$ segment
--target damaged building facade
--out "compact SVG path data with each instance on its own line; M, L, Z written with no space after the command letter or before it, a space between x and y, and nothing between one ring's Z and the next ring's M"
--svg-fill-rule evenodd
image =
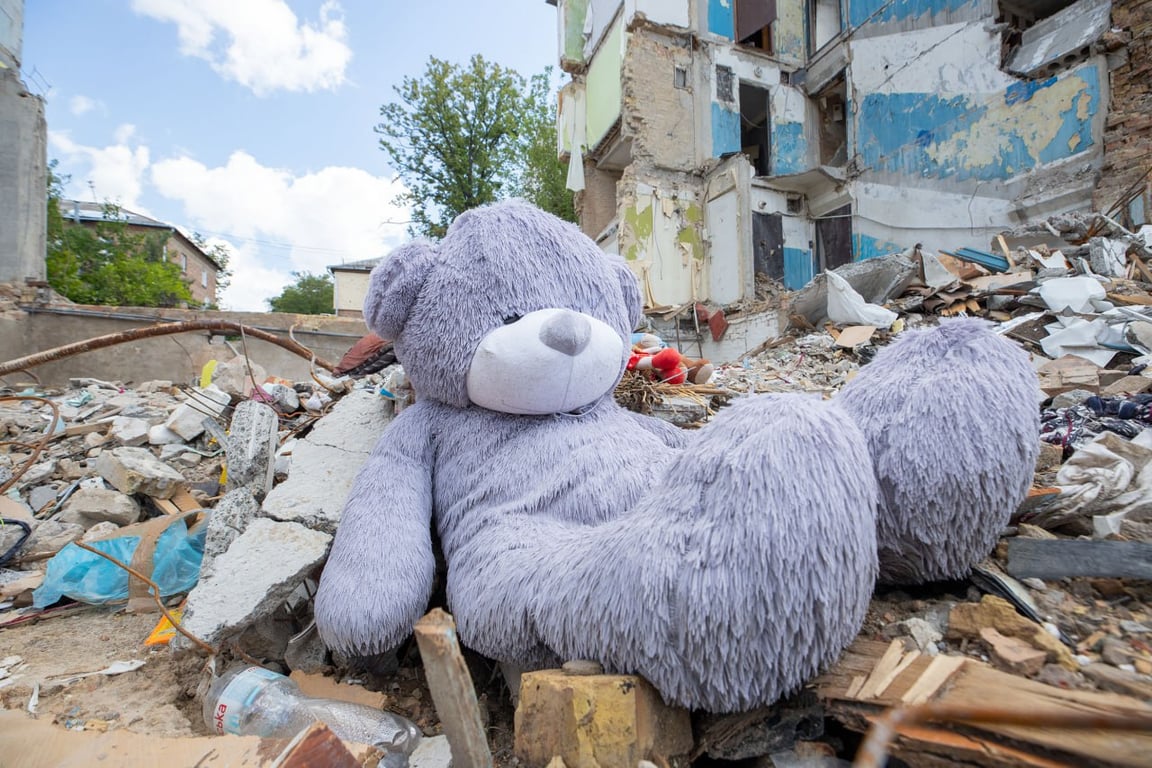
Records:
M561 67L572 76L559 95L558 144L577 198L582 230L631 264L651 308L703 301L724 305L753 296L758 272L798 290L823 270L921 245L928 249L987 248L996 233L1061 212L1090 209L1103 165L1112 71L1127 64L1125 41L1112 32L1110 0L724 0L548 0L557 6Z

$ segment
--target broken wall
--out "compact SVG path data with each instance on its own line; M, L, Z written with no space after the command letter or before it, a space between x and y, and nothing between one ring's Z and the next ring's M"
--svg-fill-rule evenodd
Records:
M1147 0L1113 0L1112 25L1120 34L1130 37L1126 47L1118 50L1112 55L1119 61L1111 73L1111 104L1104 135L1104 161L1101 181L1096 191L1094 205L1097 210L1106 211L1125 197L1125 193L1135 185L1133 198L1117 212L1131 227L1152 222L1152 185L1147 178L1142 183L1140 178L1152 168L1152 3Z
M312 350L318 357L334 363L367 331L362 320L324 316L266 313L219 312L141 308L118 308L67 304L27 307L25 311L7 311L0 315L0 362L100 336L153 325L161 321L226 320L274 333L287 339L289 327L298 342ZM309 361L278 346L249 337L212 335L206 330L144 339L88 352L36 367L33 372L43 385L66 385L70 377L90 377L108 381L139 382L150 380L191 381L197 378L203 365L210 359L228 360L247 349L251 359L273 375L297 381L311 380ZM19 373L7 377L11 382L27 380Z
M850 42L849 91L852 114L848 140L853 143L858 180L852 185L855 259L869 258L922 242L931 247L987 247L993 234L1028 219L1088 207L1102 155L1107 83L1105 58L1100 55L1040 80L1023 80L1000 70L1001 36L986 20L917 28L892 34L862 35ZM940 13L953 16L980 7L978 3L953 7L945 3ZM922 24L924 16L885 21L885 25Z
M666 306L701 300L709 297L703 238L704 211L697 180L692 178L670 178L658 180L650 176L640 177L632 166L625 171L618 187L618 250L638 278L645 303L651 306Z
M694 106L693 58L690 37L664 33L645 27L631 31L622 71L623 88L622 135L631 141L631 158L634 163L690 173L697 166L695 113Z

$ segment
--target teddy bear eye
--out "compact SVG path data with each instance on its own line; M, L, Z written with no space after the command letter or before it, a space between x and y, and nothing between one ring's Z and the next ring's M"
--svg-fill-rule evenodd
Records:
M516 314L512 314L503 318L503 324L506 325L512 324L518 321L522 318L522 315Z

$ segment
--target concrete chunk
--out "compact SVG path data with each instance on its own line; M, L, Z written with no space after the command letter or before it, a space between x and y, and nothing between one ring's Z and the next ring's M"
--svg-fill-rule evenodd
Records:
M280 523L262 518L252 521L247 528L215 562L213 573L202 579L189 594L182 625L192 633L212 645L237 634L276 611L311 571L324 560L332 537L295 523ZM190 648L190 642L181 637L172 641L177 647Z
M268 405L248 399L237 405L230 426L230 433L225 444L227 463L227 491L246 488L258 499L262 499L272 487L273 481L274 457L277 449L279 420L276 411Z
M85 489L81 488L74 493L65 504L62 512L58 519L63 522L70 522L83 525L87 528L98 522L112 522L119 526L124 526L138 521L141 513L139 504L129 496L114 490L104 489Z
M152 445L163 445L180 444L184 443L184 438L163 424L159 424L151 427L148 432L148 443Z
M384 398L369 390L357 390L343 397L317 425L310 434L295 445L290 474L287 480L276 486L263 501L263 515L278 520L299 522L317 530L333 533L339 521L345 499L360 468L364 464L381 433L392 418L391 408Z
M869 303L881 305L886 301L900 295L918 276L918 266L900 253L847 264L832 271L843 278ZM794 294L788 311L790 315L801 315L814 326L818 326L826 319L828 289L826 276L822 274L816 276L808 285Z
M150 425L146 420L138 418L120 416L113 419L110 431L110 437L122 445L131 446L139 446L148 442Z
M226 551L235 539L246 530L250 522L258 516L260 509L259 504L248 489L241 488L227 493L221 498L208 516L203 558L201 562L201 574L202 578L212 574L215 559Z
M96 460L96 470L108 483L121 492L127 494L141 493L157 498L166 499L172 497L184 484L184 478L178 471L160 461L147 449L135 447L122 447L108 451L103 451Z
M231 401L231 396L214 387L203 388L194 388L189 391L189 402L182 404L174 410L165 423L166 427L188 441L193 440L204 432L203 419L220 416Z

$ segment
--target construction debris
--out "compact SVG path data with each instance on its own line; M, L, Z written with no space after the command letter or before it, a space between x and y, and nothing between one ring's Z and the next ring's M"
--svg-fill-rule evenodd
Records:
M488 742L466 747L479 764L564 765L633 765L654 755L664 760L761 758L765 765L813 765L854 755L844 729L864 733L888 709L894 719L887 751L911 764L1049 765L1137 765L1151 746L1145 733L1055 730L1024 715L1092 718L1098 728L1126 728L1148 716L1152 690L1152 368L1152 274L1146 240L1100 218L1064 216L999 237L990 250L921 246L824 275L800 293L765 292L793 322L788 331L729 361L696 361L677 353L626 372L616 395L626 406L688 428L700 426L741 393L792 391L830 398L896 334L958 315L985 317L1031 353L1040 378L1041 450L1033 493L1015 514L998 550L966 580L903 591L878 590L859 640L835 667L795 697L762 710L723 717L665 709L640 679L559 671L532 673L506 683L495 666L464 651L477 699L467 715L480 721ZM11 658L0 659L0 703L10 709L36 709L72 730L160 730L171 750L215 749L244 765L246 742L192 743L201 726L180 709L206 677L194 653L256 664L352 692L417 723L427 736L410 763L444 768L454 713L429 684L412 643L376 658L347 658L325 650L311 620L311 597L352 480L390 419L417 398L386 341L369 338L345 363L349 376L285 382L243 356L188 372L187 380L130 384L76 377L66 388L29 387L3 395L0 414L0 557L0 628ZM93 572L116 572L126 586L111 608L88 607L50 591L58 565L77 551ZM37 638L57 631L72 653L90 652L80 633L110 619L136 622L118 656L60 670L69 654L39 652ZM172 597L163 583L162 534L199 542L195 579ZM170 725L144 718L125 723L118 713L139 711L125 699L162 671ZM683 331L715 332L741 308L702 308L677 314ZM59 682L127 658L141 648L150 648L142 669ZM638 364L672 345L646 336L635 341ZM141 540L117 559L140 579L107 559L111 541ZM988 722L987 702L1022 713L1018 721ZM130 735L106 741L117 755ZM159 645L140 646L151 630ZM13 371L35 362L4 364Z

